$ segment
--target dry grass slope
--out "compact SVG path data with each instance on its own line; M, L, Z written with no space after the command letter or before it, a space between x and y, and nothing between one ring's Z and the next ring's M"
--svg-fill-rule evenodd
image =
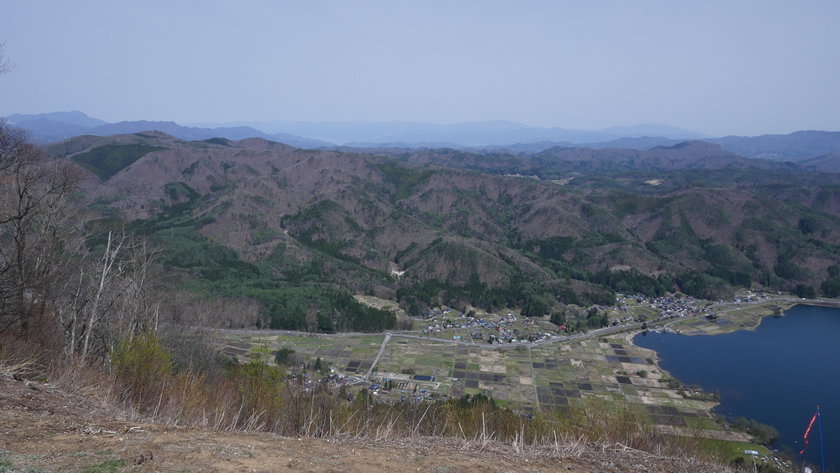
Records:
M649 426L639 425L629 411L614 411L597 404L562 415L554 414L525 419L482 402L471 405L440 403L400 407L372 404L361 396L351 403L325 391L303 392L259 360L248 364L229 381L209 383L206 376L185 372L152 381L159 394L150 398L148 388L131 387L147 373L134 373L126 379L124 365L109 373L97 367L54 362L48 366L34 354L32 344L4 338L0 355L0 428L2 435L2 464L7 468L64 471L70 469L125 467L134 471L227 471L291 469L297 471L436 471L504 471L518 469L631 472L729 471L714 459L723 453L706 440L681 437L664 437ZM153 336L143 342L143 353L150 354L156 343Z

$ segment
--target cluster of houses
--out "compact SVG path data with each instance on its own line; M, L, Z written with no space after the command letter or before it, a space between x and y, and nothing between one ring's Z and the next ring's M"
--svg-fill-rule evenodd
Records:
M701 315L701 312L709 310L698 308L693 305L694 297L689 297L681 299L676 299L668 297L662 297L651 300L650 307L660 310L660 316L664 318L669 317L688 317Z
M491 330L503 331L502 326L510 327L517 318L511 313L497 322L491 322L484 319L470 316L465 318L463 314L459 312L457 317L465 319L462 321L453 321L446 319L437 324L438 320L433 318L426 329L422 330L423 333L427 333L440 332L446 329L455 329L459 328L464 329L476 328L480 327ZM477 336L478 332L472 332L472 338L482 338ZM449 312L441 312L445 314Z
M734 298L734 302L761 302L766 301L771 299L767 294L763 293L753 294L749 293L742 298Z
M668 297L648 298L642 295L620 295L619 302L625 303L629 300L634 300L640 305L648 305L650 308L658 310L661 318L686 317L702 315L701 312L708 312L710 309L699 308L694 305L696 299L690 296L679 298ZM619 310L625 311L629 310L626 305L619 308ZM629 316L624 318L626 321L631 319Z
M457 318L462 320L454 320L444 319L440 321L436 318L431 318L427 327L421 330L422 334L437 333L449 329L463 329L469 333L469 337L475 340L484 340L485 332L481 328L492 333L486 338L490 344L497 343L522 343L540 340L552 337L549 333L525 334L513 326L520 318L512 313L502 317L497 321L493 321L471 316L466 316L458 311ZM435 308L426 313L427 318L436 316ZM442 309L438 314L443 315L454 312L450 309ZM525 318L523 325L534 325L535 321ZM462 341L462 335L453 335L453 339Z
M300 385L305 393L310 394L315 388L324 388L332 392L333 388L338 388L348 383L348 379L342 374L336 373L331 369L333 373L320 378L314 377L308 373L296 374L292 374L291 378L293 385Z
M463 312L457 312L457 316L452 309L448 308L441 309L436 307L419 316L422 318L430 319L427 328L422 330L422 333L435 333L447 329L452 329L461 328L466 329L475 325L475 317L467 317L465 321L461 322L454 322L448 319L439 320L435 317L439 315L441 316L451 314L459 318L465 317L464 316ZM457 339L461 338L459 335Z
M377 397L379 402L393 403L418 402L430 400L435 400L432 392L426 389L420 389L414 384L404 380L391 380L387 378L380 378L375 382L371 383L368 387L372 395ZM448 399L447 394L437 399ZM379 382L384 383L384 385L378 384ZM399 400L395 399L398 394Z
M445 307L433 307L417 317L424 319L429 319L438 316L453 314L455 312L453 309ZM460 317L464 315L463 312L457 312L457 316Z
M491 322L487 323L480 319L478 323L485 322L481 325L485 328L498 332L488 337L488 343L522 343L540 340L551 337L551 334L545 333L540 333L529 335L521 334L518 329L512 328L513 324L518 318L510 312L507 316L503 317L497 322ZM530 319L525 319L525 325L532 325L534 322Z
M555 336L549 333L539 333L532 335L530 335L526 338L515 338L519 336L518 330L515 330L513 334L507 333L499 337L492 335L490 336L488 341L490 344L495 343L501 344L504 343L530 343L551 338Z

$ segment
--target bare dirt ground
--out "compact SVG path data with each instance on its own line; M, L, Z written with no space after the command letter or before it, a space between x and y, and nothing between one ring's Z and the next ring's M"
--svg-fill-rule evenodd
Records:
M371 439L340 439L288 438L261 432L237 433L190 427L178 427L128 421L124 413L106 410L96 399L35 382L14 379L11 373L0 371L0 471L81 471L242 472L246 471L361 472L367 473L404 471L443 472L571 471L578 472L707 472L729 471L724 467L653 455L617 445L564 445L535 448L492 442L483 445L475 441L421 437L378 441Z

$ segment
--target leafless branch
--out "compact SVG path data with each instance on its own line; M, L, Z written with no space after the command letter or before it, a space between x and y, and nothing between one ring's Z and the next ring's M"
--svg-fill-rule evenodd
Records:
M10 64L8 60L4 60L4 54L5 42L0 44L0 75L2 75L12 71L16 67L14 64Z

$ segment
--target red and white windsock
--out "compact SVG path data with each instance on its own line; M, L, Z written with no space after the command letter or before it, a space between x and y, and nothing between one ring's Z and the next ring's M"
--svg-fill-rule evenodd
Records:
M808 436L812 426L817 417L816 411L814 415L808 426L804 435L805 444L805 448L801 451L800 452L800 456L807 449L808 445Z

